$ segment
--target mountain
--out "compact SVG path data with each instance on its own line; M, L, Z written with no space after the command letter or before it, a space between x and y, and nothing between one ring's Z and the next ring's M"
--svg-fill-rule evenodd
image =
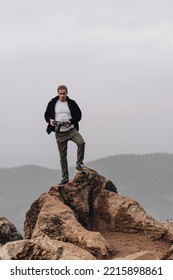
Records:
M146 155L118 155L112 156L87 163L87 166L96 170L115 184L119 193L137 200L146 211L155 218L164 220L169 219L173 219L173 190L172 186L173 178L173 154L148 154ZM60 171L53 170L37 166L30 165L12 168L0 168L0 217L5 217L12 221L18 229L22 232L25 215L33 201L43 192L47 192L50 186L57 185L57 183L61 178ZM69 170L72 178L75 173L74 167Z

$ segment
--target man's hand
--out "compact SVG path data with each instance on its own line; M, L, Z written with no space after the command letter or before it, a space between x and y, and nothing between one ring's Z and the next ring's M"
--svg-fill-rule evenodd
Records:
M51 126L55 126L55 120L54 119L50 119L50 124Z

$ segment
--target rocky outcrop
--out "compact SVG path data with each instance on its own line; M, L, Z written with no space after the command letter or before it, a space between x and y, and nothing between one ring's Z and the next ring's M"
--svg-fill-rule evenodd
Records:
M5 218L0 218L0 243L3 244L4 244L10 241L20 240L23 239L22 235L20 234L14 225Z
M24 225L25 239L21 241L9 242L0 249L0 258L3 259L112 259L119 258L120 250L117 252L116 247L113 248L104 237L103 232L115 232L125 234L144 235L146 238L167 243L168 252L159 252L159 256L166 259L172 258L171 244L173 237L172 227L167 224L159 222L154 219L146 213L139 203L128 197L118 194L117 189L113 183L93 170L85 167L86 174L77 174L72 180L62 187L58 186L52 186L48 192L42 194L32 205L27 213ZM137 250L133 256L127 254L126 258L133 259L159 259L157 254L152 248L146 252L141 252Z
M47 234L51 239L68 242L78 246L86 250L98 259L107 259L114 253L101 234L95 230L95 215L93 205L93 203L100 194L103 198L109 191L117 192L116 188L113 183L98 174L94 171L88 169L86 175L79 175L77 174L73 181L70 182L63 187L56 186L51 188L49 192L41 195L39 199L32 204L31 208L27 213L24 227L25 233L25 238L35 238Z

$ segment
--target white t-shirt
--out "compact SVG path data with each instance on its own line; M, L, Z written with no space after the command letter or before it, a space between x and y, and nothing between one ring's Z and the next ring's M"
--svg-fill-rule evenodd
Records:
M64 122L68 122L72 118L70 110L68 106L68 105L67 101L63 102L58 100L56 103L55 108L55 120L57 121ZM61 133L63 131L67 131L73 127L74 127L74 125L68 126L70 127L65 127L62 125L60 129Z

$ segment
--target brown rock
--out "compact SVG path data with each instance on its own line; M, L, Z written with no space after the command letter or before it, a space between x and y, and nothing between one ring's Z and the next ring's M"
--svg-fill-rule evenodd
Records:
M12 241L19 240L23 239L22 235L20 234L14 225L5 218L0 218L0 242L1 244L5 244L7 242Z
M167 236L168 240L173 241L173 222L169 221L165 221L167 222L160 222L164 227L165 228L167 229Z
M45 193L36 202L42 205L41 211L37 217L37 221L31 235L28 234L31 232L29 225L29 216L34 217L34 212L31 211L35 208L35 203L32 205L25 222L26 238L37 238L45 234L51 238L55 240L69 242L82 248L87 250L95 256L99 258L107 258L109 251L109 247L105 240L99 232L92 232L85 229L77 220L75 216L73 211L58 198L48 193ZM29 231L26 230L29 229Z
M109 214L109 219L104 219L105 227L111 231L116 231L132 233L142 233L150 237L150 238L159 239L165 236L167 232L166 228L152 217L146 214L145 210L139 205L139 203L125 196L113 193L109 193L107 197L107 207L103 208L103 212L107 211L108 216ZM102 219L101 214L99 219ZM97 198L100 200L100 197Z
M54 240L52 240L47 236L43 236L45 237L40 237L37 239L24 240L11 242L7 243L1 248L0 249L0 259L7 260L76 260L80 259L87 260L94 260L95 258L88 252L72 244L58 241Z

